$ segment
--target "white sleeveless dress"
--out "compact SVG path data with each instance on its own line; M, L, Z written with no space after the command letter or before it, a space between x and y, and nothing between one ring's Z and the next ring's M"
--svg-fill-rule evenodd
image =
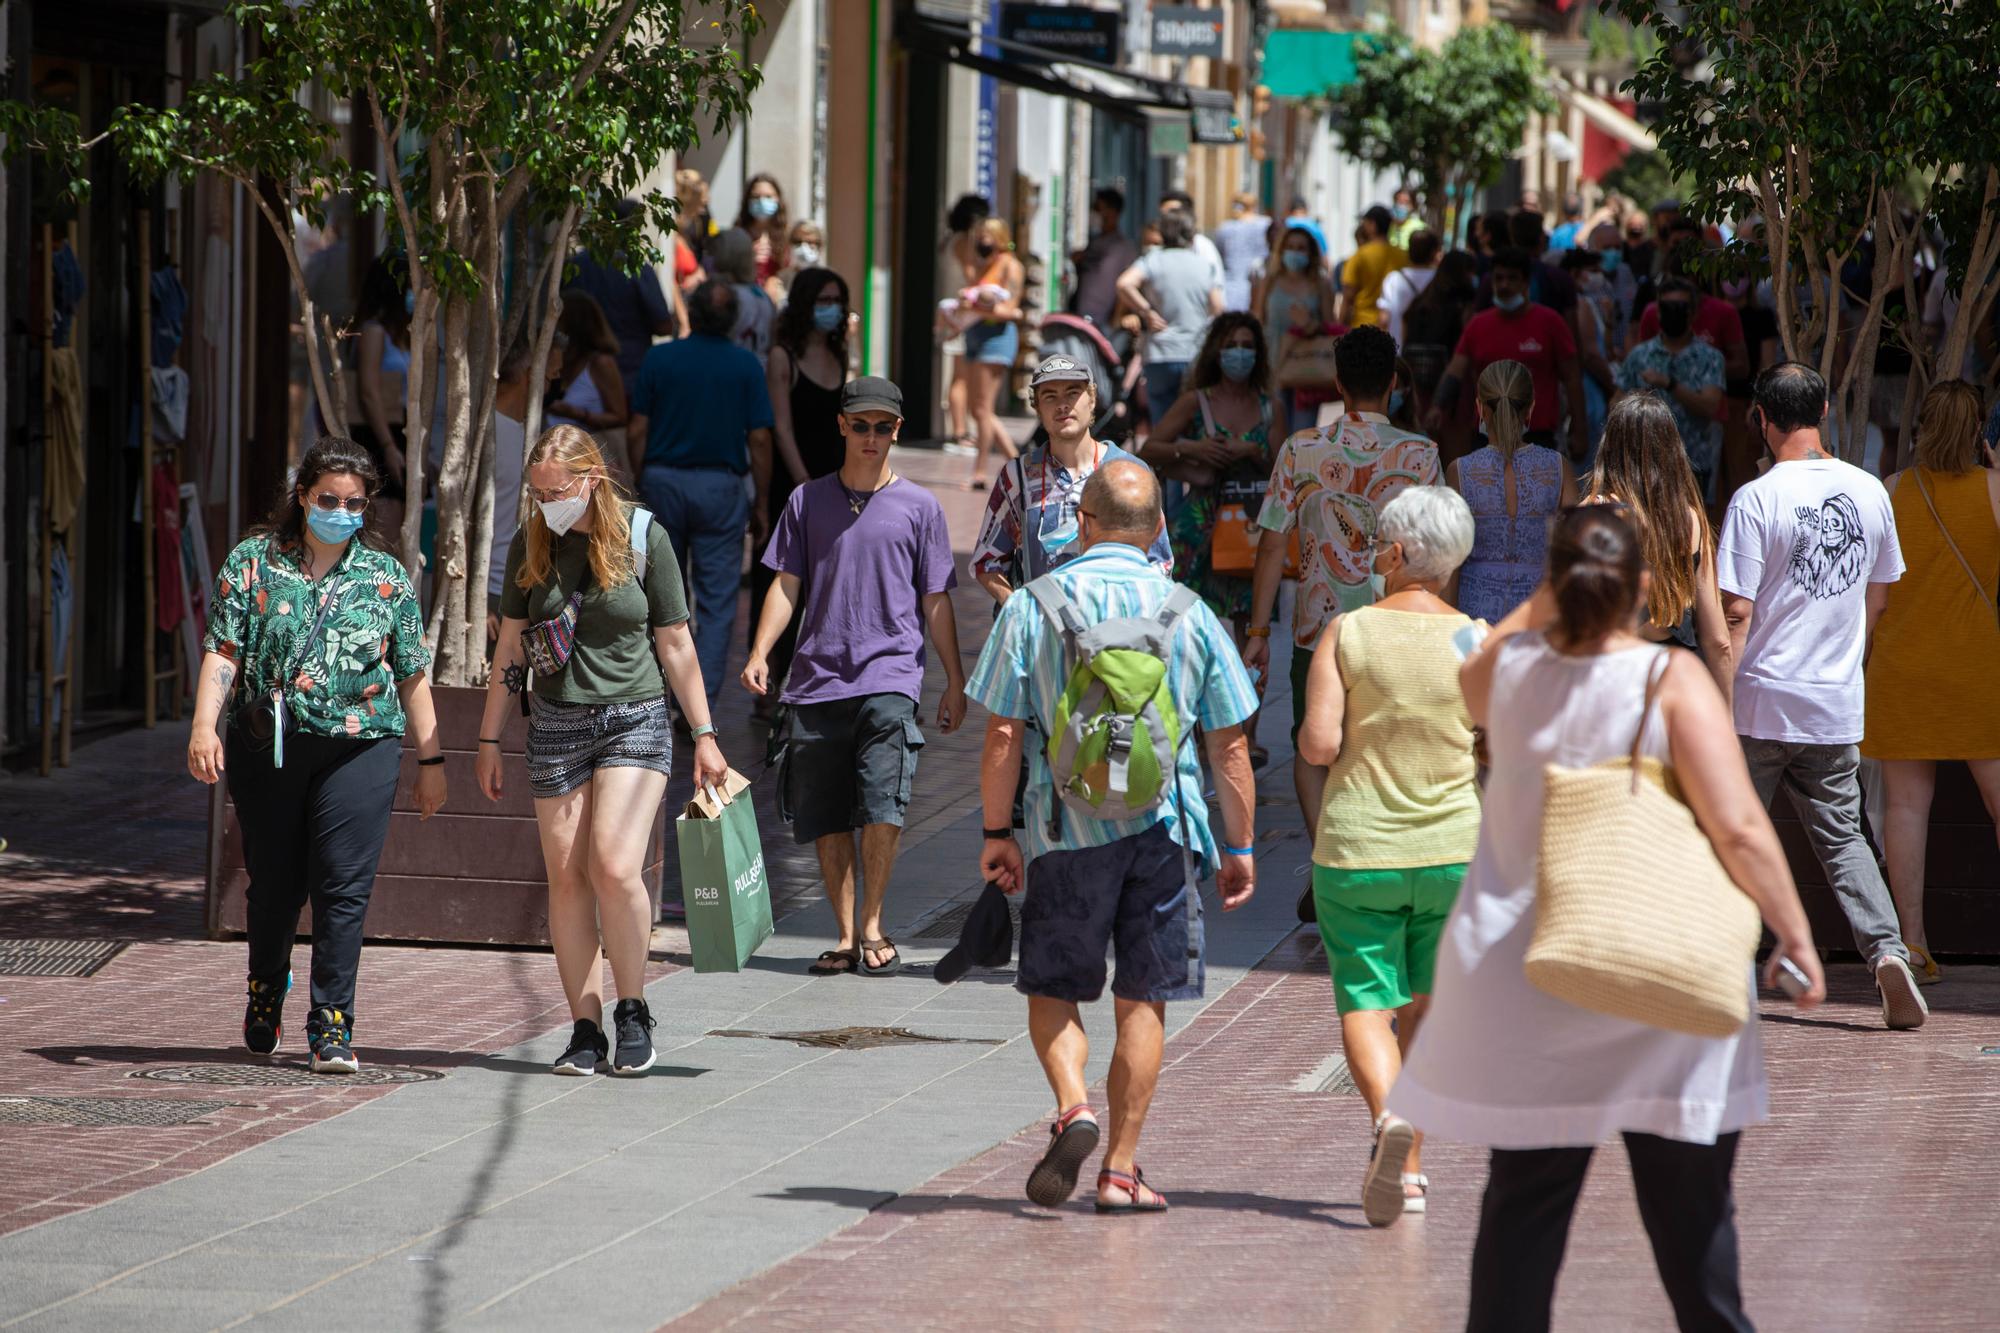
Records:
M1493 777L1486 790L1479 844L1440 944L1431 1008L1386 1104L1427 1134L1511 1150L1592 1145L1625 1130L1701 1144L1768 1118L1768 1099L1753 989L1750 1020L1736 1037L1716 1039L1679 1034L1578 1008L1535 989L1524 976L1523 961L1533 933L1544 767L1583 767L1626 755L1640 716L1648 670L1665 649L1650 645L1592 657L1564 658L1536 634L1522 634L1500 648L1487 736ZM1656 711L1648 720L1643 752L1666 759L1666 730Z

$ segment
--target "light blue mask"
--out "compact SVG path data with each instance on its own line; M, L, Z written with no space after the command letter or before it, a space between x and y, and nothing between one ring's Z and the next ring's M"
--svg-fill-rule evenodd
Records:
M845 311L840 305L815 305L813 313L814 323L817 329L825 334L839 329L845 319Z
M1607 275L1616 273L1622 262L1622 255L1616 248L1602 252L1602 269Z
M1526 303L1526 295L1518 295L1504 300L1496 297L1494 303L1496 308L1507 313L1513 313L1522 309Z
M1074 510L1064 514L1059 512L1056 523L1053 527L1043 526L1039 534L1039 541L1044 552L1052 561L1060 557L1061 553L1076 542L1079 536L1079 525ZM1049 510L1044 509L1044 523Z
M412 289L411 291L406 291L404 300L405 310L406 314L413 314L415 309L416 299L415 293Z
M749 202L749 210L754 217L769 218L775 216L779 207L779 202L775 197L767 196L755 196Z
M1307 268L1311 257L1303 251L1287 250L1282 253L1282 261L1287 269L1293 272L1302 272Z
M351 514L342 509L329 512L314 507L307 512L307 523L313 535L330 546L344 543L361 530L365 520L362 514Z
M1392 392L1388 401L1388 415L1393 417L1402 411L1407 397L1405 391L1399 389Z
M1255 368L1258 357L1256 348L1228 347L1220 350L1219 361L1222 372L1231 380L1240 381L1247 379Z

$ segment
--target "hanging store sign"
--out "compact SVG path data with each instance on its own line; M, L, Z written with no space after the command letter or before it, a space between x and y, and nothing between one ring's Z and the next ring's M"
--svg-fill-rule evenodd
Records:
M1054 59L1069 58L1110 66L1120 65L1122 16L1116 12L1079 7L1007 2L999 5L999 38L1006 42L1033 47L1046 52ZM1007 52L1008 58L1021 58L1017 52Z
M1221 58L1225 55L1223 10L1180 5L1156 7L1151 14L1151 52L1156 56Z
M1222 90L1188 89L1192 141L1197 144L1214 145L1228 145L1240 142L1243 137L1240 122L1236 115L1235 100L1232 95Z

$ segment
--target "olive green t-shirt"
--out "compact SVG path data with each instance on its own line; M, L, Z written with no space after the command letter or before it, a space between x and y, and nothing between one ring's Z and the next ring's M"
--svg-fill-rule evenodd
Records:
M518 531L509 546L499 613L505 619L524 619L531 625L556 615L579 586L584 588L573 650L563 670L551 676L535 675L532 689L544 698L567 703L603 704L662 697L666 689L654 648L653 629L681 623L689 619L680 571L665 530L655 521L649 525L647 570L643 589L629 576L616 587L600 587L587 565L588 534L572 532L554 539L553 579L529 590L519 586L518 577L525 555L525 536Z

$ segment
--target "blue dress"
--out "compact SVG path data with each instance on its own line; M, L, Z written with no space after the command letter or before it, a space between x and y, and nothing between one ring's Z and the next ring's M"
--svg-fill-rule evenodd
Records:
M1547 447L1526 445L1514 452L1517 510L1510 518L1505 501L1505 459L1499 450L1487 444L1458 463L1460 489L1476 520L1473 550L1460 570L1458 607L1466 615L1494 623L1531 596L1543 576L1550 521L1559 508L1562 489L1561 456Z

